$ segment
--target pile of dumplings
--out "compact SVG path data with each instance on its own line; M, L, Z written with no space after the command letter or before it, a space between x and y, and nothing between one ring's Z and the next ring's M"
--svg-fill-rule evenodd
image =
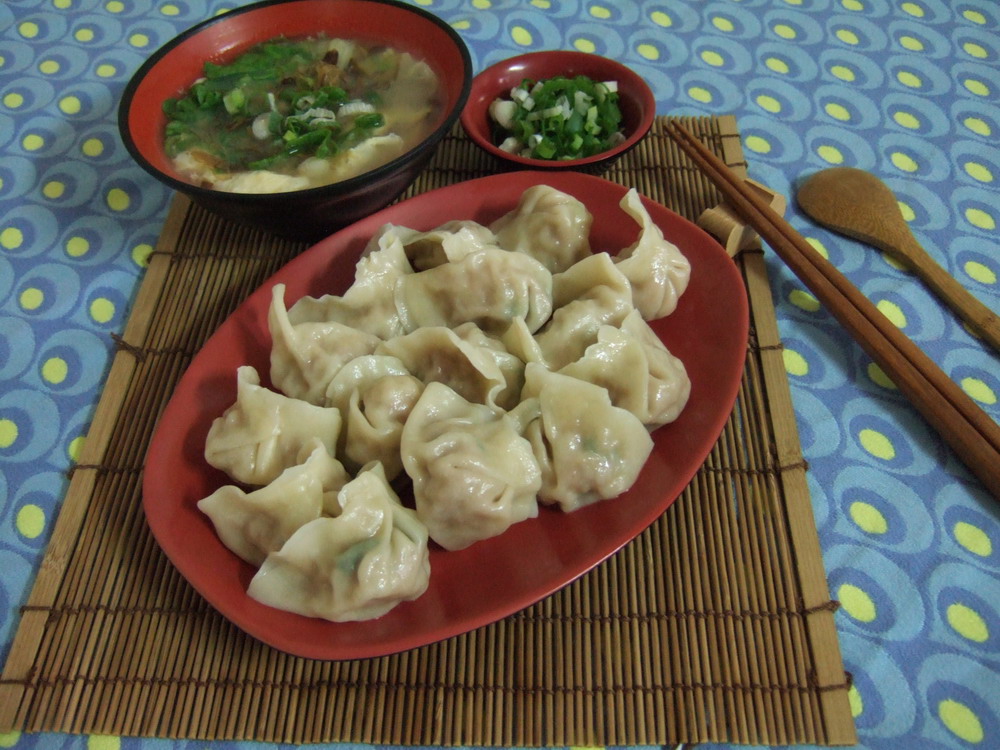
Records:
M426 591L430 574L429 543L457 551L538 515L540 502L569 511L620 495L633 484L652 449L651 431L676 419L688 400L691 385L683 363L670 353L646 322L672 313L690 278L690 263L653 222L634 189L627 192L619 206L638 226L638 240L613 255L590 248L591 215L579 200L544 184L526 189L515 208L488 226L462 219L425 232L387 223L372 237L356 267L355 281L342 296L304 297L287 308L282 284L275 284L267 321L272 341L269 378L275 390L261 386L259 373L249 365L237 369L237 401L210 425L204 458L239 484L226 485L198 502L225 546L258 569L247 590L252 598L277 608L334 621L373 619ZM394 488L411 482L414 508L405 506Z

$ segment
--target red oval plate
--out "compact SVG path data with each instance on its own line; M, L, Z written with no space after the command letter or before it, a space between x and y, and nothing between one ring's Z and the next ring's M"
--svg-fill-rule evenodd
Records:
M499 620L557 591L620 549L662 514L691 480L719 436L734 404L745 360L748 325L747 299L740 272L718 243L693 224L660 205L646 199L646 207L667 238L679 246L692 263L691 281L674 314L651 324L668 348L685 363L693 384L689 402L678 420L655 431L653 453L629 492L569 514L543 506L538 518L518 523L504 534L455 553L432 548L430 587L420 599L402 604L380 619L358 623L334 623L277 610L254 601L245 592L255 570L223 546L208 518L197 509L196 502L229 480L205 462L202 451L210 423L235 401L236 367L253 364L266 382L270 347L266 320L272 285L285 282L287 305L306 294L342 293L352 282L355 264L367 240L387 221L425 231L452 219L472 219L487 224L514 207L524 189L542 182L578 197L593 213L592 248L614 253L635 241L639 228L617 205L627 189L600 178L570 173L515 172L483 178L432 191L383 210L325 239L291 261L254 292L206 343L180 381L159 422L146 459L143 506L155 538L180 572L217 610L250 635L281 650L311 658L335 660L381 656L435 642Z

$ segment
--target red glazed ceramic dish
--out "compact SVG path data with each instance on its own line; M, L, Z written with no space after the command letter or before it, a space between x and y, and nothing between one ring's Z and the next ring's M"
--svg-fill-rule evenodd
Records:
M633 70L611 59L592 54L573 51L541 51L510 58L490 66L473 79L471 92L460 119L463 129L476 145L512 169L526 169L602 171L636 145L649 131L656 113L655 98L647 83ZM582 74L596 81L617 81L619 89L619 105L622 111L625 141L613 149L584 159L557 161L526 158L503 151L494 143L489 108L494 99L508 97L510 90L526 79L539 80L560 76L570 77Z
M702 464L732 410L744 365L748 327L747 297L739 271L717 242L692 224L657 203L645 201L652 219L692 262L691 282L674 313L651 324L668 348L684 362L693 383L689 402L677 421L654 431L654 450L633 488L621 496L569 513L543 506L538 517L514 525L506 533L452 553L432 545L430 587L417 601L403 603L379 619L357 623L334 623L277 610L256 602L244 592L256 570L225 548L196 503L229 480L205 462L203 450L209 426L235 399L237 366L255 365L266 384L270 349L266 318L273 285L284 282L288 305L306 294L342 293L352 281L356 262L367 240L387 221L425 231L453 219L473 219L486 224L513 208L526 187L543 182L580 198L594 215L591 248L614 253L635 241L639 229L617 206L627 189L597 177L566 173L514 172L480 179L429 192L384 210L318 243L281 269L237 309L194 358L162 415L148 453L144 479L144 510L156 539L179 571L222 614L251 635L279 649L306 657L331 660L375 657L431 643L489 624L536 602L581 576L639 534L670 506Z

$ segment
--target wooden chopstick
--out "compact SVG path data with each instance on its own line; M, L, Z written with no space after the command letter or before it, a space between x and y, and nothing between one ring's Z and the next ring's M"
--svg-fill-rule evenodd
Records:
M1000 499L1000 427L918 347L894 325L832 264L815 251L797 231L792 227L719 158L681 124L671 120L665 131L720 190L736 212L758 233L882 369L925 419L955 451L969 469L996 498Z

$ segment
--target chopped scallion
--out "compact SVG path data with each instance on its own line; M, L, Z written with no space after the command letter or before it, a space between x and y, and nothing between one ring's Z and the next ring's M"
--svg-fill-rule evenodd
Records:
M536 81L526 79L510 91L510 99L497 99L490 108L495 125L496 142L505 150L534 158L550 160L570 160L588 157L611 149L624 138L616 82L596 82L585 76L559 77Z

